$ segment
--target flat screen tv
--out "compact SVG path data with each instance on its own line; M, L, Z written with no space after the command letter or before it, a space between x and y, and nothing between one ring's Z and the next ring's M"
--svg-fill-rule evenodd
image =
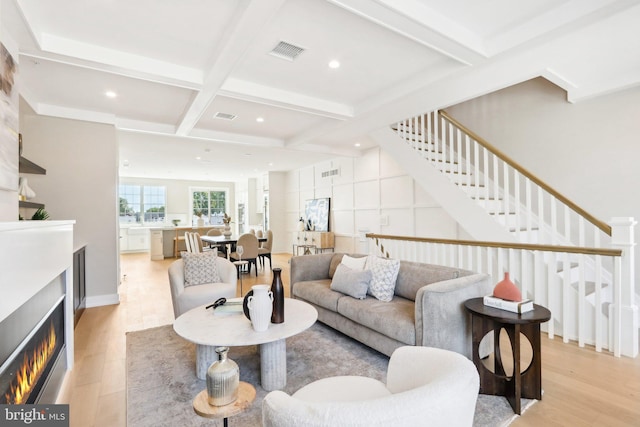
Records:
M312 230L317 231L329 231L330 198L319 198L315 199L310 199L305 201L305 216L308 224L311 223Z

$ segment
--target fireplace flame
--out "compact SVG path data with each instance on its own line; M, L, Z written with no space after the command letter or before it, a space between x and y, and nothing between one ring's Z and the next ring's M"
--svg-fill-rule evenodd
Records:
M48 333L42 341L31 353L25 352L22 364L16 373L15 377L11 382L9 392L4 395L8 404L22 404L27 399L46 366L53 353L56 346L56 335L52 321Z

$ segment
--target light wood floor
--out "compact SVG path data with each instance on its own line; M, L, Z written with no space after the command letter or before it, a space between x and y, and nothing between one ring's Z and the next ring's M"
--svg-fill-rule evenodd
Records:
M174 260L150 261L148 254L130 254L121 256L122 283L119 289L121 304L87 309L75 329L75 367L67 379L60 403L70 403L71 427L85 427L94 426L117 427L126 426L125 357L125 335L127 331L139 330L172 323L173 319L167 273L168 265ZM640 359L618 358L586 348L582 349L573 344L563 344L560 338L552 340L543 335L543 398L511 425L517 426L640 426ZM257 276L243 274L243 288L245 293L255 283L271 283L271 273L268 268ZM286 291L289 283L288 255L274 255L274 266L283 268L282 276Z

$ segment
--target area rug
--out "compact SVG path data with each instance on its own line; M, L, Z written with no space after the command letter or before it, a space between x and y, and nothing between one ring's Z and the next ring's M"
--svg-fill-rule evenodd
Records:
M195 376L195 345L179 337L170 325L145 330L127 333L127 427L190 426L222 426L222 420L210 420L199 417L193 410L192 401L198 393L206 388L206 383ZM318 379L336 375L362 375L385 381L388 357L318 322L309 329L287 340L287 383L284 391L290 394L307 384ZM261 426L261 401L268 392L260 387L259 368L259 356L256 346L232 347L228 356L240 366L240 380L253 384L257 391L256 399L250 409L228 420L231 426ZM512 410L504 397L479 395L473 426L482 427L507 426L515 417ZM536 400L523 399L521 407L526 408Z

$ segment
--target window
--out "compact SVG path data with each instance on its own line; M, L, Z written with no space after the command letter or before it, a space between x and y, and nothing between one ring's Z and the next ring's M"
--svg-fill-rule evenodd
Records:
M192 224L197 225L198 219L203 219L205 225L223 225L222 219L226 210L227 191L204 188L191 189L192 211Z
M166 195L165 187L159 186L149 186L126 184L119 185L119 220L121 224L134 223L164 222L165 217Z

